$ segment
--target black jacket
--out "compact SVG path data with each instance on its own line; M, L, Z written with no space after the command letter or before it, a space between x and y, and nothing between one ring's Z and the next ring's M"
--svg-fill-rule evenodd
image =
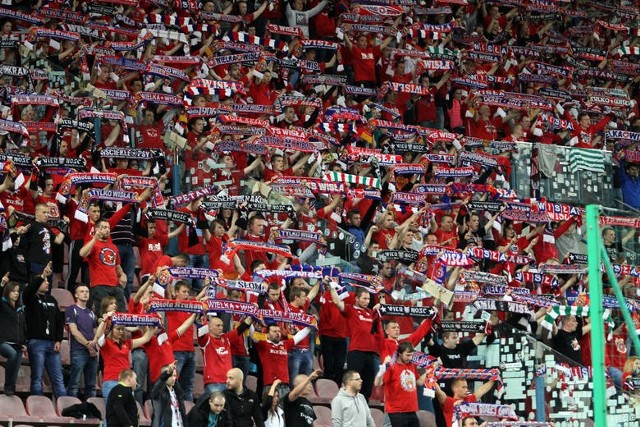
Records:
M201 396L196 404L190 411L187 416L187 427L208 427L208 417L210 413L209 396ZM233 425L231 415L225 404L225 407L221 413L221 416L216 426L217 427L232 427Z
M226 399L225 407L228 408L233 420L235 427L253 427L254 423L258 427L264 427L264 422L262 412L257 393L245 387L240 395L227 389L224 392Z
M25 315L23 306L12 307L3 297L0 301L0 342L7 342L21 345L25 343Z
M113 388L109 394L106 405L106 419L108 427L138 427L139 424L137 404L131 388L119 383Z
M152 390L151 395L153 411L152 422L152 427L171 427L173 412L171 406L171 398L169 390L166 386L166 382L169 377L168 372L163 372L159 378L155 383ZM186 410L183 402L184 396L184 392L177 380L174 386L174 391L179 404L179 409L184 426L186 419Z
M43 280L39 277L33 279L23 292L23 299L25 306L25 311L29 314L26 317L26 339L41 339L55 341L62 341L63 337L64 319L64 314L59 310L57 302L54 297L48 294L40 295L36 294Z

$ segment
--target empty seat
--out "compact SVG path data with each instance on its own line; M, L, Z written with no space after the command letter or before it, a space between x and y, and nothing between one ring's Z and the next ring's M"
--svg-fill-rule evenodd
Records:
M30 392L31 370L30 366L22 365L19 370L16 383L16 392Z
M136 402L138 410L139 420L139 426L151 426L151 421L150 419L146 417L143 407L137 402Z
M152 400L148 399L145 402L144 406L144 410L146 418L150 420L152 419L153 411L153 409Z
M433 413L425 410L419 410L417 414L420 423L420 427L437 427L435 416Z
M315 388L316 393L318 397L317 403L327 404L331 402L336 395L337 395L339 390L337 385L334 381L322 378L321 378L316 381Z
M51 288L51 294L56 300L61 311L65 311L67 307L71 306L71 305L75 304L74 298L70 291L66 289L62 288Z
M382 427L384 423L384 413L382 410L375 408L370 408L371 414L374 421L374 424L378 427Z
M193 382L194 390L194 396L196 399L198 398L205 393L203 378L203 374L196 373L194 377L194 384Z
M62 411L67 408L73 405L82 403L80 399L76 397L66 396L61 396L56 399L56 402L55 406L57 414L60 416L62 415Z
M201 350L200 349L196 349L194 358L196 367L196 372L201 373L203 372L204 361L203 360L203 354Z
M61 357L61 361L63 366L69 366L71 362L70 351L70 344L69 340L63 340L61 343L61 347L60 351Z
M0 421L5 421L13 420L13 422L28 423L38 423L41 419L36 416L32 416L28 415L20 397L14 395L12 396L0 395Z
M36 395L27 397L26 404L26 411L28 415L40 418L45 423L56 423L60 424L69 422L71 419L68 417L63 417L58 414L50 398L43 396L34 396Z
M87 399L87 402L93 403L98 409L102 415L102 419L106 418L105 417L106 412L105 403L104 399L101 397L91 397Z
M314 411L317 418L313 425L316 427L332 427L331 414L331 409L324 406L314 405Z
M246 387L251 390L257 392L257 390L258 378L252 375L247 375L245 382ZM261 394L260 392L259 395Z

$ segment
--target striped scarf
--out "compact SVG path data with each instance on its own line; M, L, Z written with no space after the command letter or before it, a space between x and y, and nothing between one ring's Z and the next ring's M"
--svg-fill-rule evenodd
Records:
M337 172L328 172L323 177L326 181L347 183L354 184L360 184L369 187L373 187L377 189L382 189L380 178L375 178L355 175Z
M497 382L496 390L500 393L503 388L503 382L498 369L469 369L447 368L438 368L435 373L436 378L443 380L452 380L458 378L464 378L468 380L493 381Z
M541 324L545 329L552 330L556 319L560 316L576 316L585 317L589 315L589 306L553 306L552 311L547 314ZM615 324L611 316L610 310L604 310L603 318L610 328L607 340L612 339L612 332Z
M581 170L591 171L601 175L605 173L605 167L601 151L589 149L582 149L574 148L569 151L569 169L571 173L575 173Z

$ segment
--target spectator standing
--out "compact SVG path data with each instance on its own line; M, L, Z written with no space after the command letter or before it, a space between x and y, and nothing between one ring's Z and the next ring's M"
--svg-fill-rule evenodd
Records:
M23 234L22 243L28 248L26 253L30 271L30 274L41 274L46 266L52 259L52 244L62 244L65 235L61 233L54 237L52 231L47 227L46 223L49 218L50 207L45 204L38 204L35 208L35 220L26 226L18 227L17 234Z
M243 375L241 370L237 368L232 368L226 374L227 379L226 384L227 388L224 392L226 399L226 405L232 417L234 427L265 427L258 396L255 392L243 386Z
M3 290L0 305L0 354L7 359L5 363L5 373L4 394L9 395L13 395L15 391L16 382L22 359L22 354L26 349L25 342L25 314L24 307L19 303L20 297L20 287L19 283L8 280L9 272L0 281Z
M327 283L333 302L344 315L349 326L350 337L349 350L347 356L347 369L358 371L363 379L362 394L368 399L371 395L378 362L375 361L378 356L379 343L376 335L372 334L372 330L373 326L376 321L376 316L372 310L368 308L371 298L370 293L364 288L357 288L355 294L355 301L353 305L345 304L339 297L336 290Z
M80 249L79 254L81 257L85 257L89 265L89 271L91 282L90 301L89 306L93 306L97 316L101 316L100 309L100 303L105 296L115 296L119 312L126 312L123 288L126 285L127 277L122 268L120 262L120 257L117 248L110 239L110 232L111 226L107 220L101 219L95 223L95 235Z
M67 392L68 396L77 397L79 389L81 376L84 375L84 382L85 388L84 395L85 399L96 395L95 389L97 377L98 365L95 336L97 327L97 320L95 314L87 305L89 298L89 287L84 284L78 284L75 289L74 294L76 303L67 308L65 314L65 321L70 333L71 372Z
M311 392L312 386L312 382L318 378L320 371L316 370L308 376L303 374L296 376L293 383L294 388L285 396L283 406L287 427L297 427L312 426L316 418L312 403L305 397Z
M360 392L363 380L358 372L354 371L348 371L344 374L342 382L343 386L331 403L332 417L332 427L375 427L369 406L365 398Z
M137 403L133 395L133 389L135 389L137 382L137 377L134 371L129 369L125 369L118 375L118 383L110 392L107 398L105 418L108 426L113 427L138 427L139 423Z
M34 277L23 293L23 298L25 305L25 312L30 314L26 317L26 337L28 341L28 350L31 367L31 387L30 391L32 395L43 395L42 379L45 367L51 381L55 396L59 397L66 395L62 370L62 364L60 352L64 326L64 316L60 311L56 300L49 293L49 283L47 278L51 275L51 267L48 263L41 275Z
M151 394L153 410L152 423L152 427L165 427L172 426L181 427L186 425L186 413L184 403L184 393L177 379L177 372L175 363L162 367L162 373L154 385Z
M454 412L455 406L462 402L476 402L485 394L490 391L494 384L493 380L483 384L475 393L470 393L466 379L462 378L458 378L453 380L451 387L453 393L453 397L447 396L436 384L436 397L442 407L442 409L445 419L446 427L451 427L453 422Z
M176 365L176 369L180 385L185 394L184 400L193 401L193 380L196 372L195 351L193 336L193 328L189 327L179 338L172 343ZM167 327L169 331L175 330L189 318L189 313L175 311L166 313ZM182 280L177 282L174 288L175 290L176 301L185 301L189 299L191 287L187 281Z
M383 367L376 378L375 386L379 386L384 385L385 399L385 411L389 416L392 427L410 427L418 425L419 421L416 414L418 410L418 404L417 385L423 386L425 382L426 372L419 376L416 366L411 361L414 351L413 346L411 342L406 341L399 344L397 350L397 359L395 363L391 365L391 356L386 356Z
M279 404L280 402L278 387L281 382L280 380L276 380L271 386L263 401L262 407L264 422L265 420L265 427L285 427L285 422L284 412Z
M220 391L224 390L226 383L228 383L228 374L226 374L233 366L232 362L231 341L237 342L243 339L242 333L248 328L252 319L248 318L243 322L241 322L238 328L232 330L227 333L223 333L223 322L221 318L213 317L209 320L208 327L208 334L198 337L198 342L203 352L204 365L203 372L203 379L206 392Z

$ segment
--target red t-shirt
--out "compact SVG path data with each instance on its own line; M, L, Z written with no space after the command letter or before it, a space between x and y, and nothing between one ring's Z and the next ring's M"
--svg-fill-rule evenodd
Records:
M326 336L336 338L344 338L348 337L348 331L344 316L343 315L338 308L331 300L331 294L325 291L324 297L326 302L321 306L320 313L320 318L318 323L319 333L320 336Z
M419 375L413 364L406 364L396 363L387 368L383 376L385 396L385 413L418 412L417 385L417 379Z
M263 369L263 382L264 386L271 385L277 379L281 380L283 384L289 384L288 357L288 350L294 346L293 338L275 344L270 341L259 341L256 346Z
M120 264L120 257L116 246L111 241L103 242L97 239L90 253L85 258L89 266L90 282L90 286L93 287L100 285L113 286L111 287L119 286L119 279L116 272L116 266Z
M346 318L346 322L349 326L350 330L350 336L349 351L362 351L378 353L379 347L377 336L371 333L372 325L376 320L373 311L367 308L358 308L354 306L345 304L344 309L344 314Z
M126 340L119 345L114 341L106 337L104 344L101 349L101 356L104 362L103 381L118 381L119 374L122 370L130 368L129 355L132 345L132 340Z
M142 275L154 273L157 261L162 257L164 248L168 243L168 237L166 233L156 233L156 236L152 238L140 238L139 240L138 247L141 259L141 273Z
M163 366L171 364L175 359L173 352L172 339L177 338L177 331L173 330L167 337L164 333L160 335L152 337L149 342L143 346L148 358L149 368L149 377L154 384L161 374L161 370ZM159 339L163 342L160 344Z
M451 249L456 249L458 245L458 233L454 230L447 232L443 231L442 229L439 229L434 233L438 240L438 244L446 248ZM448 239L449 241L448 243L444 244Z
M310 305L310 302L307 298L307 300L302 308L298 308L288 303L289 311L295 313L306 313ZM293 347L296 349L310 349L310 344L309 335L300 342ZM287 330L288 334L292 336L296 334L299 330L296 325L291 324L287 324Z
M193 327L191 327L181 336L176 334L175 338L172 338L173 352L194 352ZM176 330L191 316L191 313L183 312L166 312L167 328L170 332Z
M459 400L452 397L447 396L445 403L442 408L443 414L447 427L452 427L455 405L455 403ZM460 400L466 402L477 402L476 396L472 394Z
M236 341L240 339L236 328L217 339L208 334L198 338L198 343L202 349L204 365L203 368L203 380L205 385L211 383L226 383L226 375L229 370L233 368L231 348L231 341Z
M380 47L372 47L368 46L365 50L360 50L357 46L353 45L351 49L352 57L352 62L354 70L354 80L357 82L376 82L375 64L376 60L380 55Z

